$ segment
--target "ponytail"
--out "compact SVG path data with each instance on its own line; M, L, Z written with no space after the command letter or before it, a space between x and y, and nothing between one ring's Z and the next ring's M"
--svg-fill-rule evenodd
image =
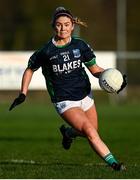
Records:
M82 20L77 17L76 17L74 18L73 19L73 23L79 25L86 27L87 27L87 26L86 22L80 21Z

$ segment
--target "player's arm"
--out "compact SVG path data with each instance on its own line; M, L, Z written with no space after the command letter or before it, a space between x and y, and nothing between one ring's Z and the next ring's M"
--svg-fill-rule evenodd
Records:
M11 111L13 108L22 103L25 101L28 90L28 88L32 78L32 76L35 70L36 71L41 66L42 60L41 62L42 56L42 51L40 50L38 51L36 51L30 58L28 62L28 66L24 73L22 78L21 89L19 96L15 99L9 109Z
M94 53L92 48L87 44L83 42L82 43L82 48L83 62L87 68L88 68L92 75L98 78L99 78L99 77L102 71L103 73L104 69L97 65L96 61L96 57Z
M93 65L88 67L88 68L91 73L92 75L93 73L93 76L97 77L98 79L100 75L105 69L102 68L96 64ZM126 87L127 83L127 77L124 73L123 78L123 82L121 86L121 88L116 92L118 93L124 89Z
M22 79L21 89L21 93L24 93L22 94L27 95L29 85L31 81L32 77L32 76L34 72L32 69L28 68L27 68L24 73Z
M93 54L91 54L92 59L88 61L87 61L84 63L85 65L94 77L99 78L100 74L105 70L103 68L97 65L96 60L96 56Z
M83 61L87 68L88 68L92 75L98 78L99 78L100 74L104 71L104 69L97 65L96 62L96 57L94 53L92 48L87 44L83 42L82 43L84 44L82 44L84 48L82 48ZM126 75L123 75L123 83L120 89L117 93L118 93L123 90L126 86L127 84Z
M33 72L34 71L29 68L27 68L24 73L22 78L21 89L19 96L14 100L9 109L10 112L13 108L22 103L25 101L28 90L29 85L31 81L33 73Z
M99 78L100 74L105 70L96 64L93 65L88 67L89 70L94 77Z

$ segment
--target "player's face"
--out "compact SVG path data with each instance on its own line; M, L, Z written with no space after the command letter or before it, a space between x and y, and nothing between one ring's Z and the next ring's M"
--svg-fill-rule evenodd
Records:
M66 16L62 16L58 18L55 23L55 28L56 34L59 38L64 39L66 39L70 37L74 28L74 26L71 20L71 19Z

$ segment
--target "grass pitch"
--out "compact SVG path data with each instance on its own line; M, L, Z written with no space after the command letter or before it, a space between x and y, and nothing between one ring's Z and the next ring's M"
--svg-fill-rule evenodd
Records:
M68 151L64 150L61 145L61 136L59 132L59 126L64 122L57 114L52 105L43 103L33 103L26 101L25 103L19 106L9 113L8 109L10 104L0 104L0 178L7 179L28 179L46 179L53 178L70 179L74 178L85 179L89 178L93 179L98 178L102 179L111 178L119 178L123 179L128 178L140 178L140 138L139 134L140 130L140 105L130 105L112 106L108 104L106 105L97 104L97 109L99 117L99 131L102 138L106 143L119 161L124 162L127 168L126 172L115 172L104 163L90 147L85 138L77 138L72 145L71 149Z

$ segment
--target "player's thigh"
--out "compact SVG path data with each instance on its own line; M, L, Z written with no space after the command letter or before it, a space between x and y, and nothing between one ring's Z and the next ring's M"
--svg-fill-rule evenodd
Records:
M62 118L73 127L81 132L83 132L83 128L85 128L85 129L89 127L93 128L92 127L92 125L89 121L85 113L81 108L75 107L76 108L71 108L66 111L63 113L61 115Z
M86 112L85 110L85 113L89 121L94 127L97 131L98 129L98 120L96 108L95 103L92 107L91 105L91 109L90 107Z

